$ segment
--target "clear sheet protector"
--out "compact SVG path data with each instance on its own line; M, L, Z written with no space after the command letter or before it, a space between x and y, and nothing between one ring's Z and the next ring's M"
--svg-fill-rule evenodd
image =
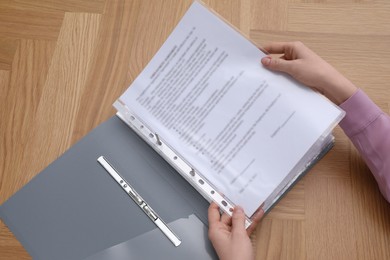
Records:
M272 72L262 67L260 60L266 54L199 2L194 2L167 40L138 77L114 105L117 109L120 117L142 136L196 188L210 201L216 201L224 211L230 214L230 209L235 205L242 205L249 218L262 204L268 209L294 179L305 171L332 140L331 131L344 115L343 111L322 96L285 75Z
M203 243L198 238L207 237L207 228L194 213L186 218L182 218L169 223L170 227L181 233L182 244L178 247L171 246L169 241L161 239L161 231L157 228L147 232L129 240L110 247L84 259L85 260L102 260L113 259L117 260L140 259L163 259L177 259L178 254L183 257L188 256L198 259L216 259L218 258L214 251L211 247L210 243ZM145 245L153 247L153 250L148 250ZM138 250L142 248L145 250Z

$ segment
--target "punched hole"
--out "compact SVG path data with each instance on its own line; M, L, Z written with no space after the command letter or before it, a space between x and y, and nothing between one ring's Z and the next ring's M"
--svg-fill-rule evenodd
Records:
M227 206L227 202L223 200L221 201L222 205L226 207Z
M176 159L179 157L175 156L173 158L174 160L178 160Z
M213 190L212 189L211 194L215 194L215 191Z
M162 145L162 141L161 143L159 136L156 134L155 134L157 141L157 143L160 147Z
M204 184L204 181L201 179L200 178L198 182L202 185Z

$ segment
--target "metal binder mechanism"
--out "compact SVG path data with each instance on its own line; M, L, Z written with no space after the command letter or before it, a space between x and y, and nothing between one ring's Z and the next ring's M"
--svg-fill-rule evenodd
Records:
M111 165L102 155L97 160L122 188L143 211L157 226L164 234L176 247L181 244L181 240L171 231L167 225L154 211L136 191Z
M153 131L132 112L131 112L129 108L119 100L114 103L114 107L118 110L117 116L131 128L173 167L209 202L213 201L218 204L221 210L231 216L234 208L234 204L217 191L197 170L182 158L167 144L164 141L155 131ZM245 225L247 229L252 222L247 215Z

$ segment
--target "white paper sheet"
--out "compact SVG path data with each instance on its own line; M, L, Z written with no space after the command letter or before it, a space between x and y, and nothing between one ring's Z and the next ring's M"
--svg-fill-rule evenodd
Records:
M322 96L305 87L300 85L285 75L270 72L261 65L260 59L265 55L253 44L199 3L195 2L155 56L120 99L124 103L166 142L234 203L243 206L247 215L251 215L282 181L302 157L323 134L328 132L342 112Z

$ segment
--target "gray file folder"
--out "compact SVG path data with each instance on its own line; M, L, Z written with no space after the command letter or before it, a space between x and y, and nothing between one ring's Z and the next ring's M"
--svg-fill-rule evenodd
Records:
M217 259L216 255L207 237L207 210L209 203L160 156L123 122L115 116L96 128L38 175L0 207L1 218L34 259L62 260L81 259L95 260L112 259ZM131 199L96 160L101 155L105 156L121 174L139 193L182 241L181 246L175 247L168 239Z

